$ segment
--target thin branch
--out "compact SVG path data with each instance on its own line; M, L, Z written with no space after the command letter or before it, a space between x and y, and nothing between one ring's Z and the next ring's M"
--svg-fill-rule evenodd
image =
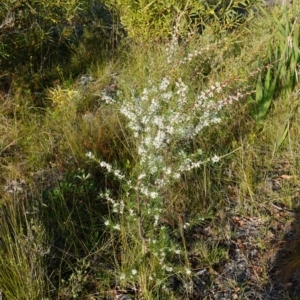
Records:
M142 219L141 206L140 199L139 188L141 181L141 179L140 179L137 184L136 188L136 192L137 210L137 214L138 232L139 236L142 241L142 250L145 255L148 252L146 239L143 231L142 224Z

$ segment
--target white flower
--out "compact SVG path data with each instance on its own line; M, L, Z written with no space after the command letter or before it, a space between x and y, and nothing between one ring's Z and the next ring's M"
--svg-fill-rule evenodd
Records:
M146 136L143 142L145 145L146 146L150 147L149 146L151 145L152 141L151 137L150 136Z
M169 167L168 167L164 169L164 171L166 175L170 175L172 172L171 168Z
M157 134L153 141L153 144L156 149L159 149L164 142L165 138L165 132L161 130L160 129L157 133Z
M159 215L155 215L154 217L155 221L154 222L154 226L157 226L158 224L158 223L160 216Z
M188 229L186 228L190 227L190 223L186 222L183 226L184 229Z
M120 180L124 179L125 177L125 176L121 174L121 171L117 169L118 170L114 170L114 173L115 177L119 179Z
M99 194L101 195L99 196L104 198L109 202L113 204L115 204L115 200L110 197L109 192L108 190L105 194Z
M162 99L167 101L171 99L172 95L172 93L170 92L166 92L161 95L161 97L164 98Z
M219 156L215 155L211 158L211 160L214 164L215 163L219 162L220 158Z
M209 91L208 93L208 97L212 98L214 95L213 91Z
M146 154L146 151L144 147L140 145L138 148L138 154L142 156Z
M156 199L158 197L158 193L156 192L150 192L150 198L152 199Z
M119 211L118 206L119 208L120 204L115 202L114 204L113 202L113 211L114 213L118 213Z
M135 269L134 269L131 271L132 275L136 275L137 274L137 270Z
M166 254L162 249L160 255L163 259L165 257L166 255Z
M120 226L121 225L117 224L113 226L114 229L119 230L120 230Z
M93 159L94 157L93 153L90 151L84 155L86 156L86 157L90 159Z
M141 122L143 125L147 125L148 124L150 120L149 116L145 115L147 116L144 116L142 117Z
M156 86L152 86L150 90L150 92L155 93L157 93L157 87Z
M158 170L157 166L155 165L154 165L150 167L150 174L153 174L157 172Z
M174 178L172 179L179 179L181 177L180 173L174 173L172 177Z
M161 91L165 91L168 87L170 83L169 79L166 77L164 78L163 79L160 85L160 89Z
M149 196L149 192L147 187L143 186L140 188L140 192L147 197Z
M101 95L101 100L105 102L107 103L105 104L111 104L115 102L115 101L112 97L108 95L104 92L102 92Z
M124 273L121 273L120 278L120 280L125 280L126 277Z
M101 167L106 168L108 172L111 172L112 170L112 166L109 164L103 161L101 161L100 164Z
M143 92L142 93L141 100L143 101L147 101L148 100L148 96L149 92L147 88L144 88Z
M125 206L125 204L123 200L121 200L120 203L120 212L119 210L120 214L123 214Z
M178 255L182 252L178 249L173 251L175 252L174 253Z
M152 121L152 123L156 125L160 128L163 128L164 126L164 119L161 117L157 116L156 115Z
M146 177L146 174L145 173L141 173L138 177L138 180L141 180Z
M185 271L187 275L190 275L191 274L191 270L189 268L185 268Z
M221 123L221 118L217 117L213 117L211 120L212 123L216 124Z
M222 90L222 88L219 82L216 82L216 89L219 94Z
M107 226L109 226L110 222L111 221L107 220L103 223Z
M157 112L160 108L159 100L158 102L157 99L153 98L155 99L152 99L150 107L148 109L148 114L153 115L157 113Z
M166 268L165 268L167 272L172 272L173 270L173 268L171 267L166 266Z

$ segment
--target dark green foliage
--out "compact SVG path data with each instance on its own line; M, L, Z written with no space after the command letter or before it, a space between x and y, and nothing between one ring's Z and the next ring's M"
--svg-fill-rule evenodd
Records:
M188 1L184 0L178 1L171 0L159 1L148 1L118 0L116 1L108 0L103 1L120 19L122 24L130 37L147 40L164 38L169 37L172 30L175 26L178 35L194 27L201 33L208 26L212 27L215 32L219 34L225 31L230 30L245 22L253 10L257 10L262 2L261 0L247 0L243 1L239 0L229 1L202 1L196 0Z
M97 11L90 1L86 0L66 1L52 1L22 0L16 1L6 0L1 2L0 7L0 20L3 20L0 26L0 67L4 74L2 74L2 89L5 85L5 81L9 85L13 79L22 78L21 82L30 83L31 90L35 92L40 92L47 86L56 80L60 80L64 77L74 76L86 70L79 68L72 70L71 58L75 54L81 43L89 42L89 37L86 42L86 36L93 36L93 41L98 40L98 50L100 42L105 49L111 38L110 28L107 24L112 21L109 14L103 9L102 14ZM89 34L86 33L91 30L93 26L93 32ZM88 58L88 54L82 56ZM88 63L86 58L84 64Z
M76 170L78 171L70 172L64 176L59 185L48 192L44 192L43 201L43 216L44 224L48 234L51 238L51 244L50 255L47 263L49 276L52 283L57 285L61 279L67 279L72 269L70 266L74 264L79 260L89 256L93 252L97 252L97 249L104 243L103 238L103 218L107 213L107 204L102 201L98 196L99 185L101 185L101 178L96 179L90 174L81 169ZM56 269L61 269L60 275L53 271Z
M252 15L255 10L257 11L260 6L262 2L261 0L236 0L232 1L228 0L224 0L220 1L216 0L211 0L207 1L202 1L207 8L207 13L198 16L204 26L207 24L212 24L216 31L221 33L225 30L231 30L237 27L243 23L248 17Z
M62 249L67 249L70 254L77 256L83 255L86 250L98 241L94 234L101 232L101 221L107 207L103 204L101 200L97 200L97 190L95 181L90 174L86 174L82 169L76 171L65 175L59 186L46 193L44 199L45 204L44 213L48 221L51 220L51 224L47 224L49 229L52 233L56 246Z
M291 93L297 84L298 82L298 74L297 67L300 62L299 40L300 36L299 17L295 8L292 13L285 8L281 19L278 19L275 15L270 16L266 11L262 10L265 16L277 30L274 33L274 37L272 41L272 45L268 45L268 64L267 68L260 65L261 71L259 75L256 87L256 104L254 113L254 117L260 126L268 112L273 100L282 92ZM285 129L282 135L279 139L278 147L280 146L286 136L287 132Z

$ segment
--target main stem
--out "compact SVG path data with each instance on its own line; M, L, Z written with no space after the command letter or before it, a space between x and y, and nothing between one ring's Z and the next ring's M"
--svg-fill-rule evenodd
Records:
M142 250L145 255L148 252L146 239L143 231L142 224L142 217L141 208L140 197L139 188L141 181L142 180L139 180L136 187L136 192L137 210L137 216L138 232L139 236L142 241Z

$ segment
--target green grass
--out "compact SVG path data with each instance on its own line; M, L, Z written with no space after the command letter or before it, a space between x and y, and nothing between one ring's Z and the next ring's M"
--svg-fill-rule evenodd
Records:
M98 39L91 50L82 45L74 51L69 71L57 72L56 83L44 88L39 99L21 75L12 82L9 96L1 90L2 105L0 109L0 290L6 299L114 299L117 292L127 294L134 299L195 299L194 276L200 270L207 269L209 273L208 289L229 258L231 249L225 242L235 237L230 228L232 217L256 217L273 226L278 218L270 213L271 204L282 205L293 212L299 210L299 197L295 196L299 180L299 114L298 109L299 83L296 75L299 69L299 58L296 42L300 32L295 19L285 17L294 13L275 8L272 14L258 16L233 30L217 32L209 24L201 35L194 32L189 36L186 28L180 32L179 43L172 54L167 50L171 39L144 38L144 31L137 37L138 31L123 39L113 55L109 56ZM198 95L203 91L211 92L218 81L223 89L207 100L215 101L213 108L223 100L227 103L233 95L239 99L217 111L223 120L216 124L210 123L191 138L180 135L180 129L171 135L169 144L145 149L150 160L144 163L138 149L147 137L156 137L159 124L155 127L150 102L167 92L173 95L155 111L167 126L175 111L179 113L177 119L182 129L188 126L181 114L195 126L200 114L194 107ZM269 240L263 236L269 230L263 226L256 241L265 257L262 261L261 287L273 281L269 273L270 258L265 254L270 248ZM125 105L132 105L152 120L136 131L121 109ZM166 170L167 166L177 171L187 159L203 162L191 170L187 167L181 169L179 176L173 178ZM294 253L283 268L296 272L299 265L299 250L295 242ZM94 78L87 86L81 86L77 77L79 68ZM180 77L186 85L186 99L177 95ZM280 23L287 31L285 38L292 37L295 46L287 49ZM171 82L164 92L159 87L166 76ZM147 101L142 102L143 91L154 87ZM210 159L216 155L221 159L215 163ZM271 187L278 182L280 190ZM276 92L270 90L273 82ZM161 187L158 180L165 181ZM87 58L88 49L92 56Z

